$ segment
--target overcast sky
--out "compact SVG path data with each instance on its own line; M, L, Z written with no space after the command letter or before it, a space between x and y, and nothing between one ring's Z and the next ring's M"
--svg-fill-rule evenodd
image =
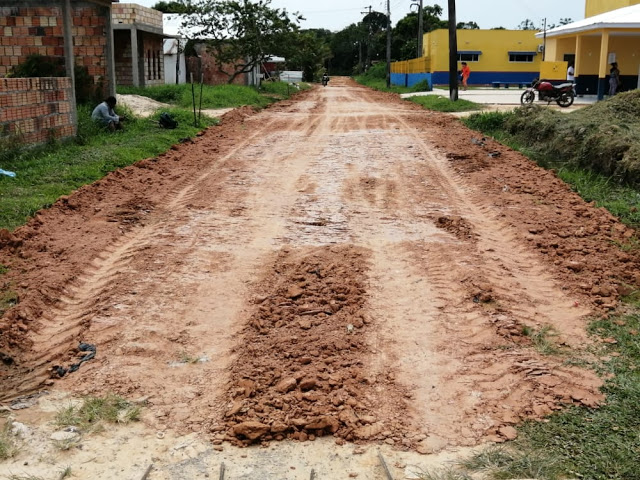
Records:
M480 27L485 29L502 26L508 29L514 29L525 19L531 19L536 24L542 24L542 19L546 16L549 23L557 23L560 18L570 18L575 21L584 18L584 10L585 0L456 0L457 21L475 21ZM387 0L323 0L319 2L308 0L272 0L272 7L285 8L291 12L299 11L307 20L301 24L302 28L325 28L336 31L360 20L365 7L372 6L374 10L384 12ZM391 0L392 21L396 22L410 11L411 0ZM444 9L446 18L448 0L433 2L425 0L424 5L440 4ZM146 6L153 6L157 0L131 0L131 3L137 3Z

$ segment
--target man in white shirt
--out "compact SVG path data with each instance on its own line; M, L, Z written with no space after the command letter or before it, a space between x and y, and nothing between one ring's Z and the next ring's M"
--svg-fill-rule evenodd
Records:
M569 81L573 83L575 83L575 72L573 64L569 64L569 66L567 72L567 81Z
M111 96L98 105L93 111L91 116L92 120L106 127L110 130L113 131L122 129L121 121L124 118L115 114L114 110L116 103L115 97Z

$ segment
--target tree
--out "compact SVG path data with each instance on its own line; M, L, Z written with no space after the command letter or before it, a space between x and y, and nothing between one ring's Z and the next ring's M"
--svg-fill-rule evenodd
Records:
M200 0L194 5L194 15L190 15L184 25L198 30L207 48L213 55L219 71L229 76L229 83L233 82L238 75L249 72L273 55L280 55L288 48L292 33L298 30L298 22L304 18L296 13L292 21L286 9L270 8L271 0L244 1L228 0Z
M460 30L475 30L480 29L479 25L474 21L471 21L467 22L458 22L456 28Z
M418 25L418 14L412 11L399 21L393 31L392 40L392 57L398 60L402 60L411 59L416 57L416 53ZM423 24L424 32L427 33L437 29L448 28L448 21L439 18L443 12L442 8L438 4L431 6L425 6L423 9Z
M533 21L529 19L526 19L520 23L517 28L519 30L540 30L535 25Z
M160 11L164 13L169 13L186 14L193 13L193 7L190 0L176 0L172 1L160 1L155 4L152 8L156 10Z
M326 62L332 55L331 49L328 42L331 36L331 32L323 29L311 29L292 33L292 40L289 44L295 47L286 53L287 63L288 68L294 70L303 70L303 81L313 81L319 79L324 71L324 67Z

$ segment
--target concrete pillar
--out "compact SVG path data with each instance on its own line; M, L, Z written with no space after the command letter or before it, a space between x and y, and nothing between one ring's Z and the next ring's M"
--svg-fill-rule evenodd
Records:
M74 50L72 30L72 17L71 0L62 0L63 30L66 76L71 79L71 86L72 98L70 99L71 111L71 121L74 126L75 132L77 132L77 113L75 84L74 59Z
M576 77L580 75L581 71L581 65L582 61L581 60L582 52L583 38L580 34L576 36L575 59L575 63L574 68Z
M606 76L607 76L607 72L609 44L609 31L603 31L601 35L600 57L599 60L598 89L597 96L598 94L598 100L603 100L605 92L608 92L608 88Z
M109 79L108 96L116 96L116 77L115 70L114 37L112 22L112 11L111 6L105 7L105 8L106 21L105 25L106 31L106 42L105 59L107 63L106 68L107 76Z
M134 87L141 87L140 68L139 62L140 62L138 47L138 38L136 26L132 26L131 31L131 46L132 68L132 79Z

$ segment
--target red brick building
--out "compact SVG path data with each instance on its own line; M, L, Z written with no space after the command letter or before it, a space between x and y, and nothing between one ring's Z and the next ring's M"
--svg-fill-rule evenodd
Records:
M36 54L60 60L64 65L66 77L0 80L0 135L19 134L26 142L40 142L52 137L72 136L76 132L75 75L76 71L82 72L88 79L83 88L90 88L96 96L102 97L115 93L112 29L111 24L111 0L3 0L0 4L0 78L9 75L13 68L24 62L29 55Z

